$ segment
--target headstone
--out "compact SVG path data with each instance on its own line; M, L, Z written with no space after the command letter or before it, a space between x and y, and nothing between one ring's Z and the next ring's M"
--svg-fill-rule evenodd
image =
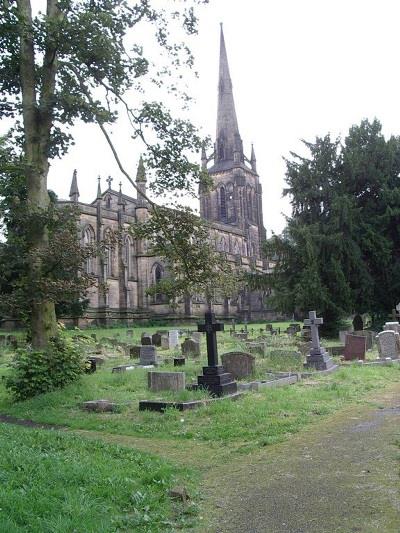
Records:
M397 332L400 333L400 326L399 322L386 322L384 326L384 330L392 330Z
M191 355L195 357L201 356L200 355L200 343L196 341L193 339L185 339L181 346L182 351L182 355L186 356L190 356Z
M151 344L158 347L161 347L161 339L162 335L159 333L154 333L152 336L152 340Z
M348 330L340 330L339 333L339 339L340 341L344 346L346 337L350 332Z
M170 330L168 334L169 334L169 340L170 348L173 349L179 346L179 334L178 330Z
M180 357L178 358L174 358L173 362L175 367L178 366L184 366L186 362L186 359L184 357Z
M360 336L364 336L366 339L366 350L371 350L373 345L373 332L369 330L363 330L361 331L354 331L353 335Z
M112 368L112 373L120 373L133 370L135 369L135 366L131 365L119 365L117 366Z
M364 324L361 315L357 314L354 317L352 322L354 331L359 331L364 329Z
M133 336L133 330L128 330L126 331L126 335L128 338L132 338Z
M85 362L85 366L84 370L86 374L91 374L95 372L97 368L96 361L91 358L88 358Z
M0 335L0 346L5 346L7 343L7 339L5 335Z
M307 368L314 368L317 370L329 370L335 366L333 361L326 350L320 344L318 329L319 325L323 324L323 319L316 317L316 311L309 311L309 319L304 320L304 325L309 327L311 332L311 337L312 347L309 354L306 358L304 365Z
M238 339L241 340L247 340L248 336L248 333L244 332L243 333L239 332L237 332L233 334L233 337Z
M349 334L346 337L344 353L344 358L346 361L355 360L365 360L366 344L366 336L360 336Z
M156 347L151 345L145 345L140 347L140 364L146 366L146 365L150 365L157 364L157 360Z
M198 385L206 389L213 395L219 397L228 394L237 392L237 384L233 379L232 375L226 372L223 366L218 364L218 354L216 332L225 330L223 323L216 323L214 313L210 312L205 312L205 324L198 324L198 331L206 333L207 351L208 366L203 367L203 375L198 376Z
M151 335L147 334L148 333L143 333L141 336L141 344L144 345L149 346L147 345L152 345L152 339Z
M332 355L333 356L340 356L344 355L345 347L346 346L342 346L338 345L336 346L332 346L328 348L328 349Z
M185 372L158 372L148 371L148 387L151 391L156 392L164 390L175 391L175 392L185 390Z
M162 335L161 338L161 348L164 349L170 349L170 340L169 335Z
M399 346L399 334L392 330L386 330L377 334L376 338L378 345L379 354L381 359L391 358L392 359L397 359L400 353Z
M304 341L308 342L312 341L312 337L310 328L308 327L304 327L303 325L303 328L301 332L301 335Z
M221 355L222 364L226 372L230 373L235 379L241 379L245 377L249 376L253 374L255 370L255 357L249 353L243 352L231 352Z
M201 333L197 332L192 332L191 334L191 338L197 342L200 343L202 335Z
M265 357L266 344L262 342L247 342L246 345L246 349L253 354L257 354L263 356L261 357Z

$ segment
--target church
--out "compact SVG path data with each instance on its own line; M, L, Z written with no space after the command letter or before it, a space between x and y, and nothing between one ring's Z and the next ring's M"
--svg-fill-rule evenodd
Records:
M132 223L146 220L151 214L151 210L141 196L134 198L112 188L112 178L108 178L108 188L103 192L99 181L96 200L89 204L79 202L78 175L74 170L71 186L69 202L60 200L61 205L74 203L80 210L80 232L83 245L106 239L108 234L118 230L124 235L119 246L107 251L106 257L88 259L86 266L87 272L93 274L97 282L88 292L89 307L80 322L82 326L89 323L108 324L118 321L129 323L136 319L162 318L169 319L188 319L200 316L206 309L206 301L198 295L182 300L177 309L172 309L161 293L150 297L145 291L163 278L165 272L162 258L154 257L141 240L135 240L125 231ZM216 135L213 154L208 155L204 149L201 155L202 168L207 170L214 184L211 189L199 191L200 203L200 216L208 221L211 227L211 240L218 251L224 253L229 261L245 270L265 272L271 267L261 256L261 246L267 235L263 224L262 199L262 188L257 171L256 158L253 146L249 158L245 156L237 119L223 31L221 25ZM244 291L230 298L224 298L214 303L214 312L223 318L260 319L270 319L275 314L268 307L268 298L262 293ZM135 182L140 192L146 193L146 174L142 159L140 159Z

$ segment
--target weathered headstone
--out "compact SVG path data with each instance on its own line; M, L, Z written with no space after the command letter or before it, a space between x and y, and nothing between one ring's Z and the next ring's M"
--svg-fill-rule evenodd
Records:
M304 320L304 325L310 327L312 347L309 355L307 355L304 365L307 368L314 368L317 370L328 370L336 366L326 350L320 344L318 329L319 325L323 324L323 319L316 317L316 311L309 311L309 319Z
M267 331L271 331L273 328L272 324L266 324L265 326L265 330Z
M141 336L141 344L144 345L149 346L147 345L152 345L152 339L151 335L147 334L148 333L143 333Z
M339 333L339 340L344 346L346 337L350 332L347 330L340 330Z
M357 314L354 317L352 322L354 331L359 331L364 329L364 324L361 315Z
M178 366L184 366L186 362L186 359L183 357L173 358L173 363L175 367Z
M218 364L218 354L216 332L225 330L223 323L216 323L214 313L210 312L205 312L205 324L198 324L198 331L206 333L207 351L208 366L203 367L203 375L198 376L198 385L207 389L212 394L218 397L223 395L237 392L237 384L233 379L232 375L226 372L223 366Z
M243 333L239 332L234 332L232 336L240 340L247 340L248 336L248 333L244 332Z
M193 339L185 339L181 346L182 351L182 355L186 356L190 356L191 355L195 357L201 356L200 355L200 343L196 341Z
M175 392L180 391L185 389L185 372L158 372L148 371L148 387L151 391L156 392L164 390L175 391Z
M151 344L158 347L161 347L161 339L162 335L159 333L154 333L152 336L152 342Z
M346 346L335 345L337 346L332 346L328 348L328 349L332 355L333 356L340 356L344 355L345 347Z
M129 357L132 358L136 358L140 357L140 352L141 346L137 345L128 345L129 353Z
M131 365L119 365L117 366L112 368L112 373L120 373L133 370L135 369L135 366Z
M361 331L354 331L353 335L360 336L364 336L366 339L366 350L371 350L373 345L373 337L374 335L372 331L368 330L363 330Z
M170 330L168 334L169 334L169 339L170 347L171 349L175 348L179 346L179 331L177 330Z
M145 345L140 347L140 364L144 366L157 364L157 358L156 347L151 345Z
M82 407L84 410L96 412L112 412L116 411L119 407L117 403L112 402L108 400L97 400L93 401L87 401L82 404Z
M360 336L349 334L346 337L344 353L344 358L346 361L353 360L364 360L366 351L366 336Z
M255 354L261 355L263 357L265 356L266 344L262 342L246 342L246 348L250 353Z
M384 330L391 330L400 333L400 326L399 322L386 322L384 326Z
M376 338L378 345L379 354L381 359L391 358L392 359L397 359L400 353L399 344L399 334L392 330L386 330L377 334Z
M248 376L253 374L255 370L255 357L249 353L243 352L230 352L222 355L221 358L222 364L226 372L230 374L236 379L241 379Z
M164 349L170 349L170 341L168 333L167 335L162 335L161 338L161 348Z
M202 335L200 332L192 332L191 334L191 338L197 342L200 343Z

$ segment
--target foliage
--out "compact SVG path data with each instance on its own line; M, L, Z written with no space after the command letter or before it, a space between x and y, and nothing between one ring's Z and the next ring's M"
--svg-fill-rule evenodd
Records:
M187 95L180 89L181 67L193 68L193 58L186 43L178 38L183 32L183 40L196 33L196 15L192 5L208 0L165 4L162 8L157 1L145 0L130 2L123 0L48 0L46 11L33 10L31 0L5 0L0 7L0 116L13 120L13 134L21 164L22 175L26 189L28 218L46 215L50 203L47 190L47 176L51 158L65 154L73 140L70 129L76 122L97 123L104 135L121 170L135 188L135 183L121 165L116 149L106 128L115 123L122 112L126 114L132 126L132 137L143 141L147 148L146 160L153 179L152 188L155 195L182 189L193 193L205 177L200 168L189 161L191 151L199 152L202 142L195 128L183 118L173 118L165 104L165 93L182 96L183 105L187 105ZM45 347L56 330L54 299L49 294L40 300L31 302L30 315L34 347ZM27 241L30 257L28 264L30 280L37 287L47 267L44 252L49 244L49 219L44 216L41 224L31 224L31 238ZM149 36L152 32L157 49L155 61L147 54L140 37L143 33ZM144 98L149 85L161 90L157 102L149 102Z
M222 295L230 296L237 290L241 274L239 269L234 270L223 254L217 252L211 242L211 234L210 227L187 207L181 206L176 210L155 206L152 211L151 216L147 221L138 223L132 226L131 230L135 238L146 240L153 255L167 259L167 266L165 277L147 291L150 295L160 293L166 295L172 305L176 304L180 298L186 295L202 294L210 304Z
M316 139L315 143L303 142L309 153L308 158L292 153L287 163L286 179L288 186L283 193L291 197L292 215L287 220L287 227L281 236L274 235L265 245L265 254L277 263L273 273L264 279L253 277L249 282L254 285L266 285L272 288L275 305L284 312L301 314L313 308L325 318L325 332L337 329L342 318L354 312L370 314L375 322L387 317L400 295L400 137L392 137L387 140L383 136L380 123L376 120L371 123L364 119L359 126L353 126L342 143L339 139L332 140L329 135Z
M48 347L45 351L41 351L30 349L19 349L12 364L12 373L6 377L6 386L13 394L16 400L22 400L63 387L72 382L77 380L83 372L85 367L81 350L70 340L60 335L52 338Z

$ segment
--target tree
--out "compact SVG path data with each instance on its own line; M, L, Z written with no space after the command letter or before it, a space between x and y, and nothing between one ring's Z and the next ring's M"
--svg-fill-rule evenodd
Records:
M365 120L358 126L353 126L342 144L340 139L332 140L329 135L316 139L315 143L303 142L311 155L307 158L294 153L287 160L286 180L288 185L283 194L291 196L292 214L287 220L287 226L282 236L274 236L266 243L265 254L277 262L273 273L265 277L250 276L252 287L267 285L273 289L273 299L277 308L287 313L298 312L302 314L314 308L325 317L325 331L333 332L339 325L341 319L353 312L370 313L376 322L391 310L400 289L399 269L400 175L400 139L394 136L385 141L378 121L369 122Z
M26 190L26 219L29 223L29 234L26 243L31 260L28 266L28 283L39 287L46 275L44 258L49 250L50 226L43 213L47 213L52 204L46 187L50 158L63 155L72 141L71 135L66 128L78 121L97 123L108 141L121 170L135 187L134 182L123 168L105 126L116 121L122 109L127 113L133 129L132 136L143 139L147 148L147 164L154 172L153 190L155 194L178 189L194 194L195 188L205 178L198 166L191 163L187 155L191 150L199 151L202 141L191 124L184 120L174 119L162 103L136 101L136 108L129 106L123 96L129 91L141 89L141 80L149 76L156 85L162 85L169 70L158 63L153 70L140 44L129 42L128 38L139 23L154 27L155 40L168 57L170 66L178 70L184 63L191 68L193 59L185 43L176 43L170 40L169 27L180 23L188 35L196 32L196 17L192 6L185 2L172 6L170 10L153 8L151 0L128 2L124 0L47 0L46 12L33 14L31 0L4 0L0 9L0 51L2 58L0 69L0 115L15 120L13 134L21 149L21 172ZM55 302L50 294L38 300L32 300L29 312L33 347L45 348L56 331ZM176 86L172 82L164 85L166 90L176 91ZM41 215L43 224L34 223Z

